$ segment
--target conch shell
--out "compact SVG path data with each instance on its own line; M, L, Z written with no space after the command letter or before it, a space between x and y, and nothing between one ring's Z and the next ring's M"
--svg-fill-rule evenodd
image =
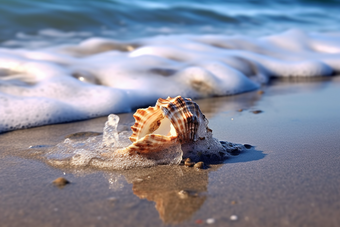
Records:
M144 109L138 109L134 115L135 123L131 128L133 132L129 139L134 143L125 148L116 150L116 153L127 154L131 155L136 154L147 155L165 150L173 147L180 146L183 152L183 158L189 157L194 160L199 160L201 156L207 153L211 154L213 152L216 156L220 157L222 153L226 153L224 148L218 140L212 137L212 130L208 128L208 122L198 105L189 98L184 98L178 96L174 98L169 97L166 99L159 98L155 106Z

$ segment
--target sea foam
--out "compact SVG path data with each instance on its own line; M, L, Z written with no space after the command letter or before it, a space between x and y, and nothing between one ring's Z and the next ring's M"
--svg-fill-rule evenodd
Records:
M258 38L242 36L210 35L180 35L158 36L127 41L121 41L95 37L87 39L76 45L62 45L37 49L20 49L0 48L0 132L29 127L91 118L116 113L128 112L136 108L153 104L158 98L179 95L195 99L216 96L232 95L257 89L262 84L266 83L273 77L304 77L331 76L340 71L340 34L311 34L298 30L290 30L284 33Z
M67 138L62 142L51 148L45 157L48 163L54 166L59 167L84 168L84 167L104 169L114 169L119 170L124 169L128 169L136 167L149 167L164 164L175 165L181 162L183 153L180 145L176 146L172 146L149 155L141 155L115 152L120 149L123 149L132 144L129 138L132 133L131 128L127 131L118 131L119 116L112 114L108 116L108 120L103 129L103 135L94 136L90 137L85 140L80 140L77 138Z

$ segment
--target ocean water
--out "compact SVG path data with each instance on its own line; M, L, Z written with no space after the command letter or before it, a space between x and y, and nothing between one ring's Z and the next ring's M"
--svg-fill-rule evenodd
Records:
M253 0L239 1L205 0L169 1L133 0L129 1L117 0L76 0L72 1L56 0L0 0L0 132L42 125L86 119L115 113L130 112L137 108L155 104L157 98L180 95L195 99L216 96L233 95L257 89L274 77L306 77L333 76L340 73L340 1L333 0L325 1L308 0L264 1Z

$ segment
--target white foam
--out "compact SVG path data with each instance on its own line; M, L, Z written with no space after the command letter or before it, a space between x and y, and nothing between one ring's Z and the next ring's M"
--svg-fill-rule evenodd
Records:
M133 131L123 131L119 132L117 129L118 127L119 119L118 115L110 114L103 130L103 136L96 136L83 140L68 138L62 142L51 148L49 152L46 156L47 160L51 165L61 167L83 168L87 167L105 169L128 169L136 167L149 167L161 164L178 164L181 162L183 153L181 149L181 145L176 143L175 145L167 148L154 154L147 155L134 155L117 153L116 151L132 144L132 143L129 139Z
M0 132L21 128L89 118L99 116L130 111L131 109L152 104L160 97L183 95L183 97L200 98L215 96L231 95L257 89L261 83L266 83L272 77L285 77L300 76L304 77L327 76L340 72L340 34L309 34L299 30L291 30L284 33L258 38L239 36L213 35L181 35L159 36L133 40L128 42L93 37L83 41L78 45L63 45L46 48L39 48L35 50L0 48ZM70 36L75 34L59 34L58 31L46 30L39 35Z

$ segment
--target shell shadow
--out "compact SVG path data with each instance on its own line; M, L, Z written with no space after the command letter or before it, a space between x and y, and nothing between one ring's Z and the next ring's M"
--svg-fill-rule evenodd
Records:
M247 149L238 154L231 154L230 158L226 159L223 163L225 164L229 164L236 163L245 162L256 161L264 158L267 154L264 154L262 150L256 150L254 146L251 147Z

